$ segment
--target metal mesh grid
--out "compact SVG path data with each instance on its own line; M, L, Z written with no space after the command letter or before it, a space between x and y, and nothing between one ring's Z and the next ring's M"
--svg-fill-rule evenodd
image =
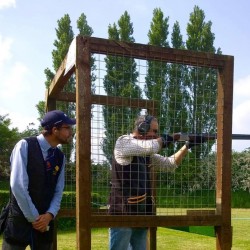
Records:
M216 133L216 122L217 72L212 68L205 68L160 62L155 62L131 58L136 65L137 76L135 82L137 93L126 93L126 97L156 100L158 104L154 112L159 121L160 133L172 134L176 132L197 133ZM202 210L215 209L215 191L216 141L212 140L203 144L188 154L179 167L172 173L156 166L152 168L155 179L154 191L155 195L156 211L158 215L184 215L193 210ZM150 113L150 109L130 106L126 103L117 105L92 105L91 136L92 208L100 208L94 213L101 213L106 212L110 187L111 153L118 136L131 133L134 125L135 114L141 114ZM107 56L94 54L96 67L93 73L96 77L94 82L95 88L95 95L99 95L119 97L123 95L118 86L108 93L105 89L104 81L112 77L108 72L106 63ZM112 81L114 85L119 86L129 79L128 74L133 74L129 70L122 75L113 75ZM116 69L126 69L129 58L117 57L112 57ZM178 151L184 142L178 142L160 153L165 156L169 156ZM151 79L159 84L150 91L147 82L149 67L151 71ZM107 139L107 125L110 137L109 150L105 150L105 139ZM159 75L160 71L166 75Z

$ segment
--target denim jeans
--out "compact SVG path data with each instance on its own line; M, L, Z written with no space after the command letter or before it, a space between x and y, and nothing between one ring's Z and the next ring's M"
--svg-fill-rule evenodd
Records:
M109 240L110 250L146 250L147 234L147 228L110 228L109 231Z

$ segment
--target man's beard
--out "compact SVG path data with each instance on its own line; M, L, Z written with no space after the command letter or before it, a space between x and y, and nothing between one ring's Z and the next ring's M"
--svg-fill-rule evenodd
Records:
M58 136L58 140L59 144L69 144L71 140L71 137L65 138L59 138Z

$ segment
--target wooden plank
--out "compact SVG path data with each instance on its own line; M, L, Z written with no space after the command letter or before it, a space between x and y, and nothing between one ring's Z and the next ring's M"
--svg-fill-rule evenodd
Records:
M218 84L218 93L217 130L217 162L216 185L216 206L217 214L220 214L222 217L223 226L216 227L216 244L217 250L224 250L231 249L229 242L232 242L231 219L231 159L232 137L232 121L233 87L233 68L234 62L232 58L226 62L224 69L219 71Z
M94 104L98 104L112 106L117 106L132 107L136 108L140 107L145 108L149 108L153 109L156 107L156 103L157 101L148 100L142 99L138 99L126 97L118 97L110 96L96 95L92 95L92 103Z
M89 220L91 212L91 163L91 154L90 150L91 146L91 100L90 98L91 94L90 63L90 55L88 47L83 47L83 45L78 38L76 41L77 45L76 72L76 147L76 197L77 241L77 250L91 250L91 230Z
M112 106L119 106L137 108L147 108L153 110L155 110L157 101L151 100L130 98L128 97L116 97L112 96L96 95L92 95L91 98L91 103L94 104ZM75 93L70 93L62 92L57 95L57 100L60 101L72 102L76 102L76 98Z
M216 210L210 209L208 210L206 209L202 210L187 210L187 216L199 216L210 215L214 215L216 214ZM74 209L61 209L58 214L58 217L67 217L65 216L71 217L75 217L76 215L76 210ZM92 215L98 215L96 216L102 215L106 215L108 214L108 210L106 209L92 209Z
M230 226L217 226L219 227L215 227L216 239L216 249L219 250L231 250L232 248L232 227Z
M157 227L150 227L149 229L148 227L147 243L147 250L156 250L157 248Z
M59 93L60 93L65 85L72 75L75 70L75 67L71 68L67 73L68 74L64 75L66 63L67 57L67 55L61 64L56 74L49 87L49 91L48 96L51 98L56 98L58 94Z
M101 215L92 215L90 219L91 221L91 227L158 227L181 226L210 226L214 225L217 226L221 225L221 216L217 215L189 216L131 216L121 216L107 215L103 216Z
M93 37L82 37L84 44L88 39L90 44L90 51L93 53L109 55L123 56L128 57L133 57L138 59L151 60L165 62L184 64L192 66L220 68L224 67L225 61L231 56L214 54L215 53L201 52L193 51L159 47L150 45L146 45L137 43L130 43Z

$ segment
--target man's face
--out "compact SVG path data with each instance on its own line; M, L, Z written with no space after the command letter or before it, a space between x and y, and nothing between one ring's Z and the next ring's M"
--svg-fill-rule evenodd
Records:
M72 128L72 126L65 124L64 124L59 128L55 128L55 132L54 133L56 141L57 139L58 144L67 144L71 142L73 133Z
M158 122L156 120L152 120L151 124L150 125L150 129L147 134L149 136L156 136L158 133Z

